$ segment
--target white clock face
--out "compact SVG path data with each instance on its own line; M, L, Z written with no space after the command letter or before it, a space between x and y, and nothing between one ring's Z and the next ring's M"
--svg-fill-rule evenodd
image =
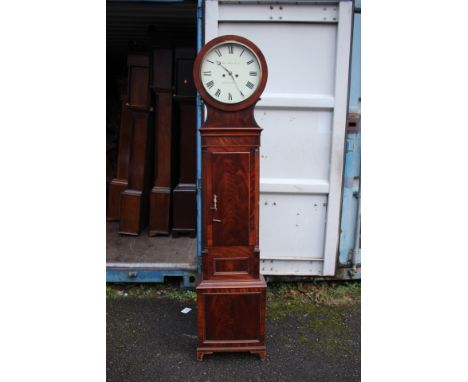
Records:
M232 104L239 103L249 98L259 86L262 75L260 64L256 55L246 46L237 42L229 41L217 45L207 52L202 61L200 75L201 81L205 89L211 97L220 102L228 104Z

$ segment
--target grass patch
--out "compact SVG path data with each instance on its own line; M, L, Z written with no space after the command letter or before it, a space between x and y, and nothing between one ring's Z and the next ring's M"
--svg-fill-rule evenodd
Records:
M108 299L133 297L134 298L167 298L183 302L196 302L196 292L191 290L182 290L179 286L164 284L108 284L106 287L106 296Z
M350 335L345 323L345 315L355 306L360 306L360 282L351 282L289 283L280 283L269 285L267 292L267 317L273 321L279 321L292 316L300 329L293 341L297 341L313 351L322 352L332 355L351 353L349 346Z
M268 313L271 318L280 318L290 313L304 314L320 312L324 306L340 306L360 303L360 282L355 282L331 283L327 282L315 283L273 283L268 286L267 293L267 299ZM192 290L184 290L176 283L166 283L164 284L108 284L106 287L106 297L110 299L130 297L139 298L150 298L163 297L183 301L196 301L196 292Z
M271 284L267 290L267 301L288 302L295 304L313 304L321 306L329 306L346 305L360 303L360 295L361 289L360 282L355 282L331 283L326 282L316 283L279 283Z

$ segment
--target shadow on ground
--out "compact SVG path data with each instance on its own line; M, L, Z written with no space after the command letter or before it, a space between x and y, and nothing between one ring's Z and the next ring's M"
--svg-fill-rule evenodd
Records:
M184 300L162 296L107 298L107 381L224 381L360 381L360 302L337 305L322 305L300 301L269 298L267 306L267 358L262 363L256 356L248 354L217 354L206 356L203 362L196 361L197 323L196 302L192 299ZM180 312L185 306L193 310L186 315Z

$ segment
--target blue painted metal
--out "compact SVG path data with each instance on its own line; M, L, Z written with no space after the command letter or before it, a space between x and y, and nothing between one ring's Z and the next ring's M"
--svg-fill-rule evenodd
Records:
M196 273L185 270L161 270L149 269L127 268L106 268L106 282L131 283L164 283L166 277L181 277L183 282L183 286L187 288L191 288L195 287Z
M202 185L201 181L202 177L201 154L201 137L199 132L202 122L202 105L200 96L197 91L196 105L197 109L197 137L196 141L197 147L197 209L197 256L198 272L201 273L202 269L202 198L201 200L202 192ZM198 0L197 9L197 53L201 50L203 43L203 0Z
M348 132L346 136L346 143L345 162L342 203L342 209L340 233L339 258L339 264L342 266L351 266L352 251L354 247L355 239L355 231L358 206L357 194L360 188L360 152L361 136L360 132Z
M356 112L360 113L361 105L361 24L360 1L356 1L355 6L353 29L352 51L351 60L351 73L350 84L349 107L350 112Z
M361 142L361 132L359 128L359 131L347 132L346 137L346 145L344 175L340 232L339 257L338 261L340 268L337 272L337 277L341 279L360 279L362 273L347 267L352 267L352 258L355 241L360 239L355 237L358 207L358 197L360 190L360 180ZM361 4L360 0L356 0L354 4L354 13L353 34L351 58L350 90L349 101L349 111L360 114L361 108ZM360 253L357 259L357 263L361 262Z

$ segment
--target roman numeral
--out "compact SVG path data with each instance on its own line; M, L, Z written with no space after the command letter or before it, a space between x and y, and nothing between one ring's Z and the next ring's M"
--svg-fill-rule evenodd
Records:
M244 54L245 49L243 49L239 56L239 57L242 56L243 52Z
M255 61L252 59L248 61L247 64L249 65Z
M228 93L228 99L231 100L232 100L232 94L230 93Z
M251 75L249 76L257 76L257 72L250 71L252 72L248 73Z
M241 96L244 97L244 93L243 95L242 91L240 91Z
M213 64L214 64L214 62L210 60L207 59L207 61Z
M203 72L203 75L207 76L211 76L211 71L207 71Z
M220 58L222 55L221 51L218 49L215 50L215 51Z
M219 89L218 88L215 94L216 97L219 97L221 93L221 90Z
M228 50L229 54L233 54L233 45L229 45L228 48Z
M210 82L206 83L206 85L208 88L212 88L214 85L214 81L208 81Z
M254 85L254 84L249 81L250 82L247 82L246 86L251 89L253 89Z

